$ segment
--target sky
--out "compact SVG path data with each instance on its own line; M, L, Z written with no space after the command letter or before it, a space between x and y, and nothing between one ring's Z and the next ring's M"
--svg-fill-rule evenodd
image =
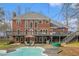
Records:
M62 6L62 4L57 3L59 4L53 3L15 3L17 4L13 3L2 3L1 5L0 3L0 7L3 7L5 11L6 17L7 19L11 19L12 15L12 12L15 11L19 14L20 12L20 14L24 14L26 12L31 12L29 11L41 13L45 15L46 16L47 16L52 19L58 21L62 21L63 19L63 17L59 14L61 10ZM18 12L18 10L19 10L19 11Z

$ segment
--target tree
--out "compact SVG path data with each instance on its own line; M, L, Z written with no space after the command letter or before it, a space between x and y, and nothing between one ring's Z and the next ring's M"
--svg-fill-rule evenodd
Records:
M5 13L4 9L0 7L0 34L3 33L4 33L4 36L6 32L9 27L7 23L5 21Z
M66 21L66 25L69 26L70 25L69 22L71 19L76 19L74 18L79 19L79 3L73 4L75 3L65 3L61 6L64 6L62 8L62 12L61 13L63 17L64 15L64 20ZM75 24L79 25L79 20L78 23ZM78 25L77 27L79 27ZM79 28L78 29L79 31Z

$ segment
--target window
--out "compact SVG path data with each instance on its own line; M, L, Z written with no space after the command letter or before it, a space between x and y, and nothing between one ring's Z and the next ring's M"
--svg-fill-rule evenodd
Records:
M37 23L35 21L35 27L37 27Z
M32 28L32 21L30 24L30 28Z
M41 21L38 22L41 23Z
M42 32L42 30L39 31Z
M45 30L42 31L45 32Z
M47 35L47 31L46 29L46 33Z
M42 34L42 30L40 30L40 34Z
M25 21L26 29L27 27L27 21Z
M44 23L48 23L48 20L43 20Z
M20 30L18 30L18 34L20 34Z
M16 37L16 41L19 41L19 39L20 38Z
M17 19L17 23L19 26L20 22L20 19Z
M26 29L26 33L27 35L27 31Z
M46 34L46 30L43 30L43 34Z
M23 40L23 37L20 38L22 43Z
M47 19L46 22L47 23L48 23Z
M37 34L37 30L35 30L35 34Z

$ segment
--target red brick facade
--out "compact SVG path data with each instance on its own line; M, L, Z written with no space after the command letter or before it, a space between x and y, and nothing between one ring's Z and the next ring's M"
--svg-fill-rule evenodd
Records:
M28 25L27 23L28 26L27 31L29 31L30 30L30 24L32 21L32 28L31 29L36 30L43 30L41 31L46 30L48 31L46 32L68 32L68 28L63 27L65 28L54 28L52 27L51 29L50 25L50 21L46 23L46 21L41 20L41 23L37 23L37 27L35 27L35 25L34 21L27 20L29 21L27 21ZM25 31L25 25L26 27L25 22L25 20L22 19L19 24L18 26L17 21L18 20L14 20L13 19L12 24L13 31L17 31L19 29L21 31Z
M21 31L25 31L24 27L25 25L25 21L23 20L22 19L19 26L20 30Z
M27 30L27 31L30 31L30 29L34 31L36 30L36 31L47 31L49 34L50 32L68 32L68 28L65 27L61 28L57 26L57 28L54 28L53 26L50 26L51 23L51 21L46 18L46 17L43 16L40 16L39 14L32 13L25 16L19 17L19 19L16 17L12 20L12 29L13 31L18 31L18 30L22 32ZM46 19L42 19L42 17ZM24 18L24 17L27 17L27 18ZM35 19L33 17L36 17ZM36 19L38 17L38 19ZM39 19L39 18L41 18ZM18 21L20 21L18 22ZM28 17L27 16L28 16ZM30 16L30 17L29 16ZM28 17L29 17L29 18ZM31 19L30 19L31 18ZM53 22L52 23L53 23Z

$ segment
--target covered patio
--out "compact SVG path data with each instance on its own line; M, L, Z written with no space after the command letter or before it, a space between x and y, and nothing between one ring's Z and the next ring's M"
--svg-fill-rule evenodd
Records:
M33 42L35 43L35 36L31 35L26 35L25 37L25 41L28 43Z

